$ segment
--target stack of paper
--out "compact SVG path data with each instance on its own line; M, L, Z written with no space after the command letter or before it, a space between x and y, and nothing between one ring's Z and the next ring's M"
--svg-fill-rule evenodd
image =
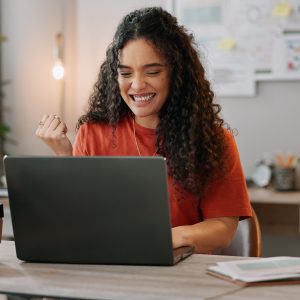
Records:
M219 262L214 266L210 266L207 270L208 274L224 279L229 280L240 285L255 285L278 284L300 284L300 257L272 257L270 258L262 258L250 260L240 260L224 262Z

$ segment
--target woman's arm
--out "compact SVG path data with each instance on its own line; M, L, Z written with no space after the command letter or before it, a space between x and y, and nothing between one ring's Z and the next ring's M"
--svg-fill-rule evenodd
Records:
M195 253L203 253L208 254L219 248L225 247L229 245L234 235L239 221L239 217L221 217L219 218L215 218L207 219L201 222L191 225L180 226L172 228L172 232L173 248L177 248L183 246L195 246Z
M72 145L66 134L67 132L67 128L66 124L62 121L60 119L57 115L53 114L49 115L45 115L39 123L39 125L36 131L36 136L40 138L44 142L54 151L56 155L61 156L72 156Z

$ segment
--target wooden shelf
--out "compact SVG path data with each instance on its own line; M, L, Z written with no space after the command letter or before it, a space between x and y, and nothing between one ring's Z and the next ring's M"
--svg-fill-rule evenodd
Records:
M296 236L300 236L300 191L282 192L267 188L254 188L250 187L248 190L250 200L260 222L262 234L291 235Z
M259 203L280 204L289 204L300 205L300 191L291 191L285 192L277 191L271 188L259 188L251 187L247 189L249 190L248 191L251 203Z

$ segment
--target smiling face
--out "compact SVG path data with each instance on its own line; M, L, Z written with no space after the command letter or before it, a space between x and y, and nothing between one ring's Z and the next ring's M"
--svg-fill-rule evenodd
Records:
M151 128L155 128L159 121L158 115L167 98L169 90L169 74L168 67L165 60L150 42L144 39L136 39L128 42L120 52L118 72L118 81L122 98L126 103L135 116L136 122L145 127Z

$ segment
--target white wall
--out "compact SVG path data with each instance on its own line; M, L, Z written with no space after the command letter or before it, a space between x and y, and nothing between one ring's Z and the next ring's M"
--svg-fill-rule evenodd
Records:
M39 119L48 112L58 112L59 108L59 88L58 83L53 80L51 76L51 68L53 61L52 52L55 34L60 30L61 20L61 11L60 0L28 0L24 1L12 0L2 0L2 31L8 37L8 41L3 44L3 78L11 80L11 84L5 88L5 104L7 108L5 116L5 121L11 127L10 137L16 141L16 145L9 143L5 146L10 154L29 154L50 153L46 147L36 139L34 135Z
M6 77L12 79L12 83L6 90L6 103L9 110L5 116L8 124L12 127L11 137L19 141L17 145L9 144L7 148L11 154L45 154L52 153L34 135L35 129L40 117L46 113L59 111L59 85L51 78L50 71L53 62L52 51L55 33L61 29L61 15L64 14L64 28L66 35L66 95L65 118L70 128L72 139L74 135L74 125L78 117L83 111L97 75L99 67L105 56L106 47L111 41L115 30L120 20L125 14L134 9L153 5L166 7L169 1L165 0L128 0L124 1L114 0L107 1L92 0L3 0L3 30L9 37L9 41L4 44L4 72ZM250 174L253 163L264 151L273 153L278 150L289 150L300 154L300 140L299 136L300 124L299 114L300 110L300 82L258 82L257 96L252 98L228 98L218 99L223 108L223 116L232 126L238 129L239 133L237 140L246 175ZM62 2L67 8L62 13Z
M250 176L254 161L262 157L263 152L269 152L273 158L277 152L291 152L300 156L300 81L287 81L283 82L275 81L269 81L267 82L258 82L256 97L250 98L224 98L219 101L223 108L223 115L226 120L233 127L238 129L239 133L236 139L239 147L241 157L246 175Z

